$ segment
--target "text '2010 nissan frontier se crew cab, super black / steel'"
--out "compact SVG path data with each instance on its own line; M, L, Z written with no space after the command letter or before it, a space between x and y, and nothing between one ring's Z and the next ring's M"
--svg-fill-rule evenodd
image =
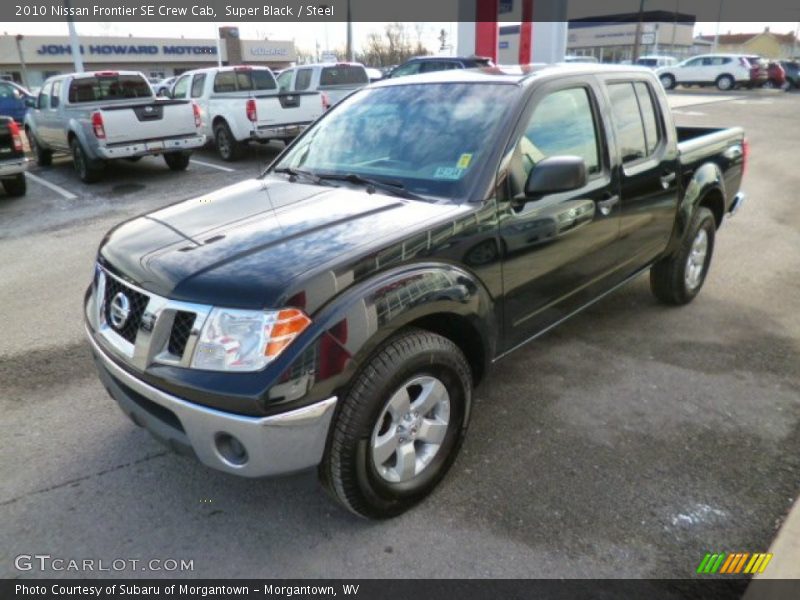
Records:
M359 515L381 519L399 514L429 494L452 464L468 427L474 391L490 364L648 269L654 296L671 305L687 304L698 294L707 275L718 228L744 201L739 188L748 153L742 129L675 128L662 86L649 69L574 65L524 68L448 71L387 81L355 92L319 119L272 163L263 176L129 220L107 233L100 246L93 280L84 299L87 331L102 382L127 415L170 446L222 471L254 478L316 467L323 485L337 501Z

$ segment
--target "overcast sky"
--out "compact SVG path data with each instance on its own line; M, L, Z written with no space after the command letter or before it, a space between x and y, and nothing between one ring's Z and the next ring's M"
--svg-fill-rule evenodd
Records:
M290 22L206 23L185 22L179 25L179 37L194 38L211 38L216 36L217 28L226 25L239 26L242 39L259 39L294 40L297 46L307 51L314 51L317 42L321 50L341 48L346 44L346 23L294 23ZM176 23L156 22L132 23L76 23L78 35L101 35L170 38L176 37ZM433 51L439 48L438 36L443 28L447 31L451 43L455 43L457 35L457 23L408 23L413 38L419 36L424 45ZM67 27L65 22L49 22L45 23L1 23L0 29L8 34L47 35L67 35ZM720 24L719 33L735 32L751 33L763 31L767 26L776 33L789 33L796 30L798 23L792 22L725 22ZM370 32L381 32L386 24L358 22L353 24L356 49L364 42ZM697 35L715 33L716 23L703 22L696 24L695 31Z

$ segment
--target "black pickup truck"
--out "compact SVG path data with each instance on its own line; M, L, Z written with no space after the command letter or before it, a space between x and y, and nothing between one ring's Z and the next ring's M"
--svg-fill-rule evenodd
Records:
M0 181L4 190L8 196L16 197L26 195L26 183L25 172L27 165L20 128L12 117L0 116Z
M741 129L676 129L662 87L650 70L581 65L451 71L392 80L358 91L327 113L278 156L261 177L170 206L119 225L103 238L85 304L87 332L103 384L129 417L176 450L188 452L207 465L229 473L257 477L317 467L321 481L336 500L359 515L379 519L399 514L426 496L452 465L468 426L474 389L493 362L649 269L654 296L671 305L687 304L698 294L707 275L717 229L743 202L739 189L748 151Z

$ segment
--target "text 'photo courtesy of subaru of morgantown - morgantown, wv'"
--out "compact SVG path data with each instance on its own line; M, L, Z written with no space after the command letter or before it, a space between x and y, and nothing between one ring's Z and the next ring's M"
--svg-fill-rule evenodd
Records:
M352 86L342 98L326 88L326 67L294 68L276 78L268 69L205 68L178 77L168 100L156 102L133 74L88 74L51 80L25 123L40 163L53 151L71 151L82 179L93 179L95 160L162 152L171 168L208 136L226 161L237 157L246 141L293 140L260 176L129 219L104 235L84 302L86 332L102 384L131 420L174 449L193 456L208 467L250 478L316 469L323 487L343 506L362 517L381 519L400 515L431 493L453 464L469 427L475 390L493 363L646 271L653 295L664 304L685 306L702 291L721 226L745 201L739 188L749 155L742 128L676 127L663 86L698 80L671 64L655 69L578 63L545 66L460 68L391 78L368 86L363 72L347 65L341 86ZM743 64L730 81L708 80L724 89L751 76ZM152 125L163 136L156 149L142 139ZM151 120L146 109L155 105L161 113Z

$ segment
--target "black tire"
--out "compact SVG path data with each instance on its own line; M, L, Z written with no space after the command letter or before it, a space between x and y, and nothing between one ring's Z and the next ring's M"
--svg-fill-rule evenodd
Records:
M188 167L190 160L190 154L181 152L171 152L163 155L166 163L170 170L177 171L183 171Z
M715 82L716 87L721 91L730 91L734 89L736 84L735 79L731 75L723 74L718 77Z
M675 305L683 305L692 301L700 292L707 276L713 253L716 228L716 224L714 216L710 210L704 207L699 207L695 212L684 237L678 249L671 255L662 259L653 265L650 271L650 282L652 292L658 300L666 304ZM702 236L701 231L705 232L707 249L702 264L702 269L699 274L699 279L695 285L690 285L687 281L687 272L690 268L689 259L698 236Z
M32 155L33 154L38 165L43 167L52 165L52 151L43 149L36 139L34 134L30 130L29 128L26 128L26 135L27 135Z
M223 121L214 126L214 138L218 153L222 160L229 162L237 160L242 156L244 146L235 139L227 123Z
M76 136L70 142L70 146L72 154L74 167L80 179L85 183L93 183L99 181L102 175L103 169L88 158Z
M665 90L673 90L676 86L676 81L674 76L670 74L662 74L659 78Z
M327 450L319 468L320 481L336 501L360 517L383 519L399 515L415 505L428 495L443 477L455 459L466 432L472 392L472 381L470 368L462 352L452 341L424 330L410 329L391 339L376 351L355 380L348 393L340 400ZM449 420L439 446L427 465L409 479L395 483L388 481L379 472L373 460L372 437L383 426L389 401L393 394L416 377L435 378L446 389L449 400ZM410 445L415 448L420 439L414 438ZM421 424L425 419L426 413L419 417Z
M26 179L24 174L21 173L12 178L2 180L2 185L7 195L13 197L18 197L26 195Z

